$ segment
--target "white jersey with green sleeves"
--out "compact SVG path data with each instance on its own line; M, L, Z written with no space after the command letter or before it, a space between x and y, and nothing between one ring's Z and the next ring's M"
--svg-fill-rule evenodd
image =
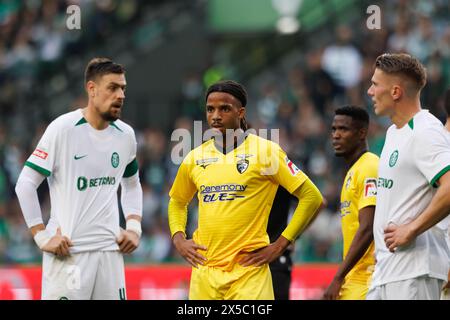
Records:
M71 249L71 253L99 250L118 250L115 237L120 234L117 190L122 178L134 175L138 170L136 159L136 141L134 130L124 122L119 120L112 122L105 130L96 130L84 119L81 108L61 116L54 120L47 128L33 153L26 161L26 165L47 176L51 202L51 213L47 228L52 233L56 232L57 227L61 227L62 233L70 238L74 245Z
M386 246L384 239L384 229L391 223L398 225L404 224L416 218L429 204L437 189L436 181L450 169L450 145L448 137L441 122L426 110L420 110L402 129L392 125L387 131L385 144L379 161L377 201L374 223L374 234L376 257L377 262L375 268L372 285L376 286L391 282L404 280L426 275L430 277L446 280L448 273L450 254L445 235L447 226L445 220L417 237L410 245L398 247L395 253L391 253Z

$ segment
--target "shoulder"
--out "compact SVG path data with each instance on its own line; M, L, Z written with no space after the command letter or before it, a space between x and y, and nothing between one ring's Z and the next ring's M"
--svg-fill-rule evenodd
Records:
M212 139L205 142L199 146L190 151L183 160L183 164L188 165L195 165L197 160L204 160L211 157L209 157L211 148L214 148L213 144L213 140Z
M365 152L367 153L363 154L358 162L358 165L356 169L355 167L355 171L358 172L361 177L370 176L377 176L379 161L379 157L376 155L370 152Z
M109 124L118 130L128 135L134 136L135 134L135 132L131 125L130 125L123 121L119 119Z
M414 132L420 132L424 130L444 129L444 127L440 120L426 110L423 110L417 114L408 124L413 131Z
M58 132L61 132L73 128L80 122L84 119L80 111L80 109L77 109L77 110L66 113L59 116L51 122L47 128L47 130Z
M362 161L366 164L373 164L377 165L379 161L379 156L371 152L366 152L362 157Z
M423 110L415 116L408 124L412 131L413 131L414 141L425 143L432 141L438 137L442 137L447 138L445 129L443 125L440 120L426 110Z
M254 134L248 134L247 138L250 145L257 146L259 151L260 152L264 152L267 150L282 150L279 144L275 142L261 137Z

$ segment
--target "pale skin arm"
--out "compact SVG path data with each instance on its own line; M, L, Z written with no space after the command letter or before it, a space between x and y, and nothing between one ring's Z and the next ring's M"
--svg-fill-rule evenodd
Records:
M448 273L448 278L447 282L444 286L444 289L450 289L450 269Z
M56 233L42 249L42 251L48 252L56 255L60 257L70 256L69 246L70 248L72 245L72 243L68 237L62 235L60 228L58 228ZM39 224L34 226L29 229L34 237L39 231L45 230L45 224Z
M359 212L359 227L354 237L344 261L340 265L331 283L325 291L323 295L323 300L336 300L339 296L340 290L343 284L345 277L362 257L367 250L373 240L373 225L375 206L369 206L361 209Z
M120 252L124 253L125 254L129 254L131 253L138 247L139 243L139 236L136 232L121 229L120 235L119 236L117 240L119 247ZM127 216L127 221L131 219L137 220L137 221L141 222L141 215L131 214Z
M191 239L187 239L183 232L179 231L174 234L172 239L174 245L176 249L183 258L190 264L197 269L199 264L203 266L207 259L200 253L196 250L201 250L206 251L207 249L205 246L197 244Z
M450 212L450 171L447 171L438 181L439 188L426 209L414 220L406 224L398 226L391 224L384 229L385 236L384 238L386 245L391 252L394 252L397 247L408 244L418 236L433 226L446 217Z

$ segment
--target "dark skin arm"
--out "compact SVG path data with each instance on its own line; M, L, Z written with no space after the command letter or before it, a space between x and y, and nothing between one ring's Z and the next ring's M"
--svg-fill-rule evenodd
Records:
M369 206L361 209L359 212L359 227L355 235L348 252L344 260L340 265L335 276L323 295L322 299L327 300L334 300L338 299L340 290L343 284L345 277L362 257L367 250L373 240L373 223L375 210L375 206Z
M239 263L240 265L245 266L243 267L252 265L258 267L271 262L275 260L282 255L291 242L281 235L275 242L267 246L260 249L254 251L245 256Z
M243 266L248 266L252 265L258 267L263 265L267 263L270 263L279 258L291 243L288 239L281 235L280 235L278 239L274 242L267 246L254 251L246 255L243 259L239 261L239 264ZM317 215L326 205L325 199L322 200L324 201L316 211L313 218L309 222L304 229L307 229L311 224L317 216Z
M186 239L184 232L176 232L172 239L174 245L176 249L185 260L194 267L198 269L198 264L203 265L207 259L201 254L196 250L208 250L205 246L197 244L191 239Z

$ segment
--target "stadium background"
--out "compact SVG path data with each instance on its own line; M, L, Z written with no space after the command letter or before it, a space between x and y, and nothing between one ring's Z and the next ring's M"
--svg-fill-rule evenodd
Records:
M128 84L123 116L136 130L141 180L144 192L143 235L139 249L127 258L128 297L136 299L184 299L186 295L190 268L172 248L167 223L168 192L178 167L170 160L172 131L176 128L193 129L193 120L204 120L203 91L211 83L224 77L241 81L249 90L248 120L254 128L280 128L280 143L290 156L316 183L329 203L310 228L295 244L294 259L296 264L291 299L316 299L330 280L341 257L340 217L338 212L340 188L343 177L343 162L333 156L329 137L330 123L336 106L350 103L365 107L373 115L371 103L367 95L374 59L383 52L407 51L419 58L428 69L428 83L424 90L422 105L444 121L443 92L450 84L450 3L446 0L425 1L291 0L101 0L55 1L33 0L2 0L0 4L0 299L26 299L39 297L41 256L26 227L14 191L16 181L25 160L33 149L49 122L59 115L84 105L83 71L86 64L93 56L107 56L126 66ZM372 152L380 154L389 120L372 117L369 142ZM72 4L78 5L81 13L81 29L69 30L66 24L69 15L65 10ZM369 30L366 23L370 15L366 11L371 4L381 8L381 29ZM38 191L44 215L48 220L50 206L47 186L44 182ZM189 234L196 228L196 203L190 206Z

